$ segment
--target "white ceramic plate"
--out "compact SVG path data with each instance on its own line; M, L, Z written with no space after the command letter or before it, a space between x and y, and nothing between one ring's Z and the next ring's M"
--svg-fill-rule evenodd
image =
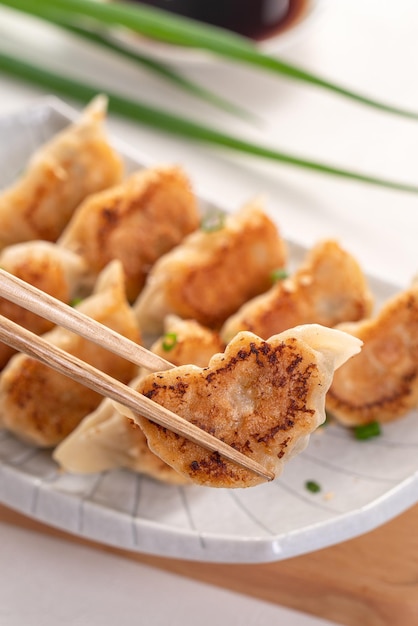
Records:
M176 487L160 484L145 477L121 470L86 476L78 476L59 473L48 452L35 449L19 441L6 431L0 431L0 501L27 515L72 533L126 549L165 556L219 562L260 562L284 559L337 543L375 528L418 501L418 416L415 412L385 428L382 436L365 442L356 441L347 429L334 425L325 426L315 433L307 450L288 463L283 476L272 483L245 490L218 490L194 486ZM14 180L32 151L66 124L73 114L65 105L54 99L46 99L29 109L0 120L0 188ZM378 300L386 299L396 288L371 278L371 286ZM313 494L305 489L306 480L316 480L322 487L321 493ZM292 245L293 262L297 261L305 251L300 246ZM144 161L131 155L126 157L130 168L136 167ZM127 151L117 143L118 148L127 156Z
M114 39L131 49L150 56L155 59L177 64L203 64L216 61L216 57L209 52L200 49L183 47L148 39L137 34L133 34L124 28L109 30L108 36ZM307 0L306 6L298 19L276 35L256 43L256 47L262 52L273 55L281 53L290 45L303 35L306 30L311 24L313 19L318 15L320 7L320 0Z

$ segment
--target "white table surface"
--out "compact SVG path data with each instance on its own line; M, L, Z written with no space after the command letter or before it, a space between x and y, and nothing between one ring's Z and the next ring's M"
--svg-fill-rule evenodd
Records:
M418 184L418 122L381 113L315 89L225 63L185 61L177 65L184 73L259 114L264 124L257 129L172 90L144 72L47 29L14 17L0 8L0 46L5 50L29 54L33 60L48 62L53 69L63 69L98 84L164 107L169 102L172 110L236 134L306 156L374 174ZM126 560L0 524L0 623L10 626L63 624L113 626L117 624L201 624L276 624L312 626L328 623L295 612L174 576ZM188 171L197 189L234 209L254 195L265 195L269 211L278 217L284 235L308 245L324 237L336 237L357 256L365 270L405 287L418 271L418 196L331 178L247 158L164 135L111 116L109 123L110 131L159 163L180 163ZM413 0L394 3L387 0L322 0L315 18L280 52L284 57L371 96L418 111L418 83L416 79L416 60L418 56L418 4ZM0 115L21 108L46 92L0 75Z

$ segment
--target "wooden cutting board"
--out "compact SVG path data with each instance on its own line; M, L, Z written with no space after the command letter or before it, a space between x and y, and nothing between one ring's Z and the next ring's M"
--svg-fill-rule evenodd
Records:
M154 557L111 548L67 534L25 517L0 505L0 521L45 533L109 552L145 564L274 603L293 608L348 626L418 626L418 505L385 525L360 537L329 548L284 561L253 565L212 564Z

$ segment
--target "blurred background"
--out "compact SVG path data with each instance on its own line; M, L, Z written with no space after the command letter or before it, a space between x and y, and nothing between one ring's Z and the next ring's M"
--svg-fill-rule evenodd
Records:
M257 122L240 119L183 92L144 68L53 27L0 6L0 48L56 71L162 108L237 136L304 157L409 183L417 182L415 158L418 135L417 122L375 110L309 85L240 64L217 59L199 51L176 49L168 53L167 47L157 44L141 46L154 57L167 61L186 77L254 114ZM193 143L111 116L110 130L155 162L177 162L183 164L201 190L232 210L256 194L265 194L271 211L277 214L288 236L308 245L320 236L343 235L352 250L361 254L368 269L390 279L407 281L410 277L401 276L397 255L374 256L372 246L363 245L378 236L392 249L399 219L416 224L416 200L414 196L331 178ZM418 90L414 76L417 47L418 9L414 0L406 0L397 8L388 0L316 0L304 21L291 31L258 45L261 49L365 95L405 108L418 110ZM46 90L30 86L0 74L2 90L1 112L6 112L45 94ZM404 236L402 254L414 255L414 237ZM114 36L131 41L132 37L118 31ZM66 99L79 109L80 103Z

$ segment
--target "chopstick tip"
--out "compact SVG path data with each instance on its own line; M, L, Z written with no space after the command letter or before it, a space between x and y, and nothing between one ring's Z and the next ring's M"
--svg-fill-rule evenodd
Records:
M276 476L274 472L272 472L264 470L264 475L267 481L267 482L271 482L271 481L275 480Z

